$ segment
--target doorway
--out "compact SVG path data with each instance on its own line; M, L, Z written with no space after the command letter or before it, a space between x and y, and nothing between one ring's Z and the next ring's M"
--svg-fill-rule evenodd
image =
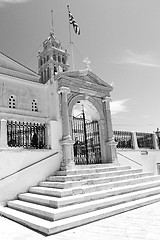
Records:
M76 165L87 164L97 164L102 162L101 159L101 152L100 139L98 117L99 117L98 113L96 109L91 103L86 100L81 100L76 103L73 109L72 120L72 138L74 141L74 160Z

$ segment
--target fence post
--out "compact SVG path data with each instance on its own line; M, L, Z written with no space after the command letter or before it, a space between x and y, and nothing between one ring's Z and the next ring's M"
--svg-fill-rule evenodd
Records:
M158 139L156 133L154 133L152 134L153 138L153 146L155 150L159 150L158 141Z
M51 131L50 122L46 122L45 125L45 147L48 149L52 148L51 147Z
M7 121L5 119L1 119L0 122L0 148L7 148L8 147L7 142Z
M139 149L138 145L137 140L136 132L132 132L132 140L133 148L134 150L138 150Z

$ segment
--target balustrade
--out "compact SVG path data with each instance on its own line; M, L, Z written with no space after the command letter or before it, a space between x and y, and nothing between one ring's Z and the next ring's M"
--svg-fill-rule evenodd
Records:
M32 148L40 149L45 148L45 124L31 123L26 122L7 121L7 143L9 147L19 147Z
M117 143L117 148L120 149L139 149L143 148L148 149L158 149L158 146L155 141L156 141L155 134L153 133L143 133L139 132L133 133L135 132L119 131L114 131L114 138Z
M117 148L126 149L131 149L133 148L132 137L132 132L122 131L114 131L114 139L116 143L117 141Z
M151 133L146 133L136 132L136 134L138 146L140 148L154 149L153 136L153 134Z

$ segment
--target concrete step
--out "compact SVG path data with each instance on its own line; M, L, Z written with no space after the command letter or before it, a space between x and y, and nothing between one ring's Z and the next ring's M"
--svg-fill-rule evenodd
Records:
M48 187L36 186L34 187L30 187L28 191L31 193L46 195L48 195L61 198L62 197L69 196L73 195L72 189L59 189Z
M119 170L107 172L102 172L86 174L71 175L65 176L51 176L47 177L47 181L59 182L76 181L80 181L86 179L91 179L107 177L111 176L115 176L128 174L141 173L142 171L142 169L134 169L136 170L126 169L128 170L124 169L126 170Z
M18 222L22 224L40 232L46 235L50 235L53 234L69 229L76 227L108 217L136 208L144 206L155 202L160 201L160 194L155 194L157 195L147 197L145 198L139 199L129 202L122 203L118 205L96 210L97 211L90 212L64 219L55 221L53 222L46 220L40 218L35 216L6 207L0 207L0 211L1 215Z
M63 207L69 205L82 202L98 199L108 196L116 195L116 192L115 187L113 190L101 188L101 191L103 191L102 197L100 191L96 192L95 193L95 189L91 192L86 189L85 190L83 194L80 194L72 196L68 196L61 198L59 198L52 196L38 194L28 193L19 194L18 197L21 200L38 204L52 207L57 208ZM135 188L138 187L134 185L132 186L130 186L127 188L130 193L129 188L130 187L134 192L134 186ZM123 190L119 193L122 194L123 194L124 188L121 189ZM149 183L144 183L149 186ZM150 184L152 185L152 181ZM152 186L156 186L158 185L154 185ZM160 182L160 177L159 180Z
M57 200L57 205L55 206L59 209L54 209L47 201L47 207L36 204L31 202L27 202L18 200L9 201L8 204L9 207L34 215L53 221L61 219L66 218L84 213L88 211L93 211L98 208L104 208L109 206L118 204L125 201L131 201L135 199L142 198L154 194L160 193L160 179L159 181L155 181L151 183L146 184L146 183L136 185L131 187L129 186L121 188L117 188L106 191L101 191L98 193L92 193L69 197L65 197ZM53 199L50 198L52 203Z
M98 164L90 164L86 165L88 164L84 165L75 165L75 167L73 168L78 169L85 169L100 168L104 168L109 167L107 168L117 167L121 167L123 166L115 165L113 167L113 163L108 164L110 163L100 164L102 163Z
M126 191L130 192L131 191L136 191L140 189L144 189L153 187L160 183L160 177L154 178L151 179L150 176L147 180L147 177L144 182L143 180L141 184L140 180L137 184L137 182L131 185L127 184L129 185L122 184L121 186L118 185L117 187L105 189L105 190L96 191L84 193L80 193L79 199L82 198L84 202L85 195L90 196L91 196L93 201L93 199L102 198L108 196L110 196L110 191L113 195L120 194L121 194L121 190L126 193ZM39 187L32 187L29 192L31 193L49 196L56 197L60 198L58 190L56 196L55 196L55 190L51 188ZM71 190L64 190L64 194L60 189L61 198L65 199L64 197L66 197L75 198L77 202L77 198L76 197L74 197L78 195L74 193L71 188ZM58 201L62 201L60 200L58 199ZM91 199L87 199L87 201L89 200ZM82 200L81 201L82 203Z
M63 171L63 170L55 172L54 176L55 175L62 176L73 175L84 174L88 174L100 172L107 172L119 170L132 169L128 166L118 166L106 167L106 165L102 166L104 165L98 164L100 165L96 164L98 165L94 165L96 167L89 167L93 165L87 165L86 165L82 167L79 166L79 168L74 168L73 170L69 170Z
M49 187L63 189L71 188L79 186L87 185L91 185L110 182L115 181L119 181L127 179L139 178L141 177L154 175L151 173L136 173L132 174L132 172L129 174L127 174L118 176L104 177L105 178L84 179L80 181L76 181L60 182L48 182L50 181L41 182L40 181L39 186Z
M98 191L105 190L116 187L120 187L124 186L137 184L139 183L152 181L156 180L160 180L160 176L154 176L150 175L152 176L147 176L139 178L129 179L121 181L115 181L107 183L102 184L90 185L86 186L88 185L79 186L71 188L65 189L60 189L52 188L52 182L45 182L41 183L42 187L41 186L29 188L29 192L49 195L61 197L69 195L85 194L83 193ZM53 190L54 191L53 194L52 194L49 193ZM55 192L57 194L55 195L54 194Z

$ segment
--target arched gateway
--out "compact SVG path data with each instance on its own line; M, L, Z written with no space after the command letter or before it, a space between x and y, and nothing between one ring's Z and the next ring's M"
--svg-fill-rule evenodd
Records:
M111 163L115 161L117 157L116 150L116 143L114 143L110 108L110 92L112 91L112 87L88 70L84 70L80 71L65 72L57 75L55 79L58 83L58 87L60 96L60 100L62 119L62 133L63 137L61 142L63 151L63 156L62 167L66 168L72 167L76 164L106 163Z

